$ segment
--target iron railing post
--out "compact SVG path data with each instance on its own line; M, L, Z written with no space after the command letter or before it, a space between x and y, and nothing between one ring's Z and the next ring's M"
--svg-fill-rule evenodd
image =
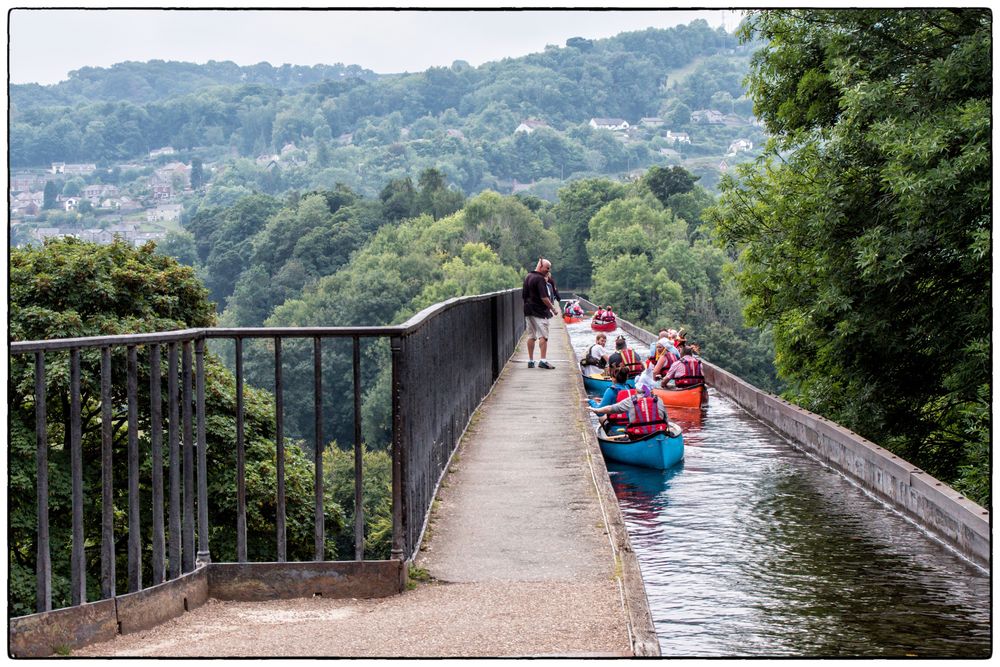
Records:
M274 337L275 351L275 402L276 436L277 512L276 521L277 543L277 562L284 562L287 556L286 549L285 465L283 414L283 390L281 337Z
M140 517L139 479L138 419L137 354L136 347L130 344L127 348L127 365L128 475L128 580L129 592L136 592L142 589L142 559Z
M48 450L46 412L46 392L44 351L35 351L35 406L36 428L36 506L38 527L36 541L36 608L38 612L51 611L51 567L48 502Z
M149 346L150 416L150 434L152 465L152 585L158 585L164 581L165 571L165 543L163 513L164 498L163 493L162 421L161 369L160 365L161 357L159 344L153 344Z
M196 407L197 429L197 480L198 510L198 547L196 563L200 565L211 563L208 524L207 480L207 463L205 389L205 340L203 336L195 342L196 368Z
M75 606L86 602L86 569L84 547L83 505L82 452L81 435L82 431L81 418L80 355L79 348L71 348L70 353L70 449L72 510L71 585L71 604Z
M182 572L187 573L195 568L194 547L194 499L195 495L194 478L194 450L192 404L192 341L184 341L182 349L182 400L183 422L182 466L183 482L182 545Z
M363 500L363 478L362 465L363 461L362 444L361 412L360 339L356 335L353 339L353 377L354 399L354 463L355 485L354 507L355 511L355 559L361 562L364 558L364 523Z
M243 369L243 340L238 336L235 340L236 423L236 465L237 487L237 517L236 536L237 562L246 562L247 558L246 531L246 492L244 436Z
M111 392L112 388L112 363L111 348L105 345L101 350L101 399L102 433L101 473L102 481L102 536L101 567L101 595L103 599L114 598L116 590L115 578L116 574L114 540L113 473L113 416Z
M314 534L314 560L322 562L325 558L325 536L324 513L323 470L322 454L323 450L323 433L322 412L323 408L322 389L322 355L321 338L317 336L314 340L314 386L315 424L314 463L315 479L314 483L315 495Z
M403 496L403 474L401 462L403 446L403 428L401 370L404 342L402 336L392 336L391 341L392 409L392 535L391 558L402 562L405 558Z
M171 580L181 575L181 519L180 510L181 462L179 438L180 425L179 420L178 379L178 352L177 343L171 342L168 349L168 389L169 401L168 428L169 470L170 486L168 527L169 537L168 559L169 563L168 575Z

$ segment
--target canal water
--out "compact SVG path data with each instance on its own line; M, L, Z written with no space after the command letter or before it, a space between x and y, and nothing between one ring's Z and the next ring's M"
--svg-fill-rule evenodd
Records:
M641 570L663 657L987 657L991 655L991 602L989 573L978 568L842 476L794 447L727 399L710 389L708 406L698 410L670 410L671 419L684 428L685 458L675 469L659 471L608 462L609 472ZM587 320L567 326L578 359L595 338ZM625 334L633 350L648 352L648 347ZM607 336L611 344L621 330Z

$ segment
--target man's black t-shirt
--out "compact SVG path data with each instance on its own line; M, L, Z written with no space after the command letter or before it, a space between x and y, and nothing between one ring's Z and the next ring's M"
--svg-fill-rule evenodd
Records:
M548 297L544 275L536 271L532 271L527 274L522 289L522 298L524 302L524 315L545 318L551 317L551 312L545 305L543 299Z

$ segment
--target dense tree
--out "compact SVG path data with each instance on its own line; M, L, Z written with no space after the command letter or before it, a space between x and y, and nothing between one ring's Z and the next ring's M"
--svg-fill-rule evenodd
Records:
M698 178L681 167L675 166L668 168L652 166L643 177L644 183L663 206L668 206L672 195L682 194L692 190Z
M982 9L859 9L752 12L743 32L769 41L754 57L749 86L756 113L777 137L770 151L758 164L740 168L737 179L727 180L722 205L715 214L722 241L739 253L740 285L750 300L748 315L756 324L773 324L779 369L791 383L789 397L889 448L984 503L988 503L988 397L990 393L991 95L991 15Z
M54 209L57 205L58 188L54 181L49 180L45 183L43 194L43 210L49 210Z
M606 204L625 195L626 191L625 186L603 179L591 179L572 182L558 192L558 201L553 210L555 221L554 229L560 238L560 253L555 264L555 271L562 285L569 287L585 287L590 283L592 268L586 245L590 237L589 223L594 214Z

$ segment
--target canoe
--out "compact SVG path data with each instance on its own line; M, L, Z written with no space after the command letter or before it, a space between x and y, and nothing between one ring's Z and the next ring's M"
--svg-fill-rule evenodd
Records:
M591 319L591 328L596 331L611 332L617 330L617 324L616 320L606 321L597 320Z
M597 370L592 365L584 368L582 375L586 391L603 395L606 389L610 387L613 383L612 379L605 377L602 372ZM626 383L627 387L635 388L635 378L629 378Z
M608 460L644 467L658 469L668 469L683 460L684 451L682 430L677 424L670 422L668 431L655 433L637 440L630 440L622 427L611 427L611 433L606 433L602 425L596 426L596 433L602 454Z
M566 324L570 324L577 323L581 322L581 318L575 316L563 315L563 319Z
M692 387L684 388L657 388L653 389L654 395L658 398L668 407L691 408L696 408L700 407L704 398L705 387L703 384Z

